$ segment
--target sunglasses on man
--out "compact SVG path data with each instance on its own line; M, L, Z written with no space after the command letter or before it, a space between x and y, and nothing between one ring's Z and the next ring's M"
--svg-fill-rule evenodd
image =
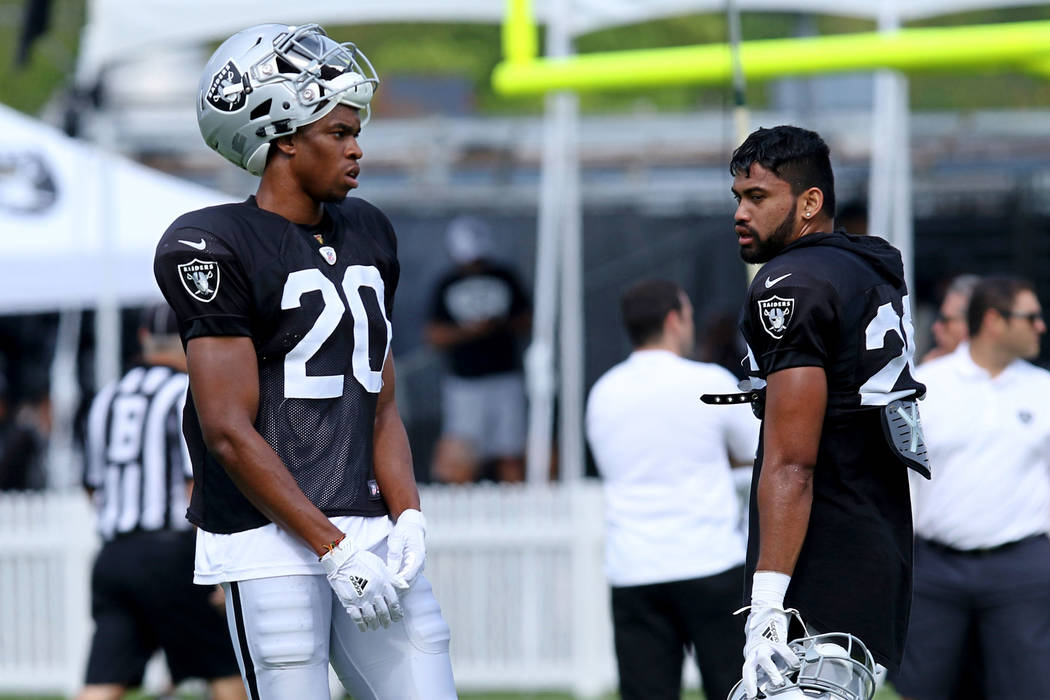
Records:
M1044 320L1043 319L1042 311L1024 312L1004 311L1006 312L999 311L1004 318L1018 318L1027 320L1030 324L1034 325L1036 322Z

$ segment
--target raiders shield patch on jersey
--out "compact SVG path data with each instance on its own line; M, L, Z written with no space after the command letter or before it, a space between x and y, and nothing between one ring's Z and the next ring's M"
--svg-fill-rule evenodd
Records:
M778 340L782 338L792 317L795 302L793 298L784 299L776 296L757 301L761 323L764 329L771 337Z
M216 109L225 112L234 112L244 107L246 103L249 90L247 76L242 74L232 60L226 63L211 79L210 86L205 98L206 102Z
M188 263L178 265L179 278L187 292L196 299L203 302L210 302L216 297L220 280L220 269L217 262L211 261L202 261L195 259Z

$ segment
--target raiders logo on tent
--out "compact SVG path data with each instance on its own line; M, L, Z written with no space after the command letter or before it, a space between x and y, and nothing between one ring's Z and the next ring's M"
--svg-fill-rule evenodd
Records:
M206 302L212 301L216 296L220 280L220 270L218 264L213 261L202 261L195 259L188 263L177 265L181 282L188 293L199 301Z
M774 296L770 298L758 301L759 313L763 329L772 337L778 340L782 338L793 314L795 300L792 298L786 299Z
M218 110L225 112L234 112L244 107L247 101L247 95L251 90L247 75L241 73L231 59L212 77L209 89L205 98L208 104Z

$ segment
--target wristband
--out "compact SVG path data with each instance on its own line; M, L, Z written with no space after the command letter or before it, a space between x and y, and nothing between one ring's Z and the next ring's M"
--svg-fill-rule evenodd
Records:
M789 575L774 571L756 571L753 578L751 601L753 606L758 605L783 609L785 596L791 579Z
M320 561L328 554L332 552L346 537L345 533L342 533L340 537L333 541L329 543L322 545L324 552L318 559Z

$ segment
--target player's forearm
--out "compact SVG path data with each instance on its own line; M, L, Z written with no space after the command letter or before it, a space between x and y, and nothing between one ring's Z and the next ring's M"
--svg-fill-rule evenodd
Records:
M269 519L281 527L296 534L320 557L326 550L325 546L344 535L304 494L291 474L270 446L252 427L213 429L206 440L209 450L223 466L238 488L252 504Z
M406 430L394 403L377 412L374 435L374 461L376 478L382 495L395 520L406 508L420 509L420 500L417 486L415 482L412 457Z
M807 532L813 496L813 466L799 463L768 461L764 463L757 490L760 544L757 570L792 574Z

